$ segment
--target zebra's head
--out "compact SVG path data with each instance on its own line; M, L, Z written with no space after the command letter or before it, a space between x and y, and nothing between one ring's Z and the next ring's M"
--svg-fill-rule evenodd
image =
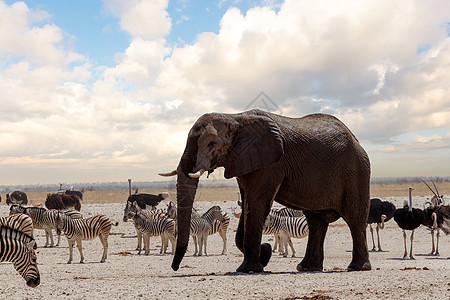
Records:
M221 222L224 222L225 220L224 216L222 214L221 208L218 206L212 206L205 214L204 213L202 217L206 216L209 214L211 215L213 219L216 219Z
M263 230L267 229L274 221L274 215L270 214L268 214L267 218L265 220Z
M126 222L133 217L134 214L132 213L131 208L135 202L127 201L126 206L124 210L123 222Z
M176 203L172 201L170 201L167 208L167 213L168 217L173 219L175 220L177 218Z
M26 244L28 263L28 264L25 268L24 272L22 275L25 279L26 280L26 284L30 287L37 287L40 283L40 274L37 267L37 257L34 250L35 241L34 240Z
M70 218L70 217L65 214L65 213L61 211L57 211L55 214L55 218L56 228L57 234L60 235L64 227L64 223L65 219Z
M10 211L10 215L18 214L21 213L25 213L26 208L16 204L13 204L12 206L11 204Z

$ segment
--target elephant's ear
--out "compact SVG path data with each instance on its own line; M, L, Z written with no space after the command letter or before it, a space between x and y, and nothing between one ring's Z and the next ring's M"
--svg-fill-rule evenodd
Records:
M270 118L258 116L244 119L237 132L229 151L224 174L225 178L237 177L241 176L278 161L284 153L283 142L279 127Z

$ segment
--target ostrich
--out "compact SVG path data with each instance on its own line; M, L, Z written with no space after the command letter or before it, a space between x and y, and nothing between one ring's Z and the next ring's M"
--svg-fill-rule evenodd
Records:
M450 234L450 206L444 203L443 195L440 195L438 190L436 186L432 180L432 182L436 190L436 192L424 181L422 180L427 187L431 190L434 195L430 201L425 202L424 207L424 219L422 225L426 226L431 229L432 245L431 255L439 255L439 249L438 251L440 234L439 230L442 229L446 234ZM434 236L434 232L436 229L436 247L435 249Z
M411 240L410 259L414 259L412 252L414 231L417 228L422 224L424 217L424 213L421 209L417 209L412 207L412 193L413 187L409 187L409 206L406 202L404 207L400 209L396 209L394 213L394 220L403 231L404 243L405 250L403 258L407 258L406 238L406 234L405 230L412 230L410 239Z
M379 233L379 229L384 229L384 223L390 220L394 215L396 208L394 204L388 201L383 201L378 198L372 198L370 201L370 207L369 214L367 222L369 226L372 238L373 246L372 251L376 251L375 243L373 233L373 229L371 224L376 223L376 230L378 242L378 251L382 251L380 241Z
M443 195L439 195L438 189L437 188L433 181L432 182L436 190L436 193L423 179L422 181L430 190L434 195L431 200L424 203L424 219L421 225L427 226L430 230L432 241L432 249L429 255L439 255L439 249L438 251L439 241L439 237L440 235L439 228L437 225L437 216L435 211L441 206L444 205ZM435 230L436 232L436 246L435 248L434 235Z

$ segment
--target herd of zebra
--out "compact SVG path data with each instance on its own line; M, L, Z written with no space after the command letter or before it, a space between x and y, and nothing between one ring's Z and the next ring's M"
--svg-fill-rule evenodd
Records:
M165 254L170 240L172 248L172 253L174 253L177 228L176 227L177 211L175 202L169 201L167 208L163 208L156 209L156 205L147 205L144 209L139 206L137 202L130 198L129 199L124 210L123 222L126 222L130 219L134 220L135 227L138 239L137 249L139 254L142 250L142 238L144 242L145 255L149 255L149 240L151 236L161 236L161 248L160 252ZM288 255L287 244L291 248L293 258L295 255L295 250L292 243L291 238L302 238L307 236L308 232L308 227L306 219L301 211L288 208L272 209L265 222L263 234L270 235L274 235L275 239L274 251L278 249L279 253L284 256ZM218 233L222 239L223 243L222 254L226 254L227 250L227 239L226 235L230 221L230 216L218 206L213 206L204 213L200 214L193 208L191 214L190 231L194 244L194 256L207 255L207 240L208 236ZM240 216L237 214L233 213L236 218Z
M119 222L113 223L107 216L99 214L85 219L80 211L81 205L79 201L70 200L59 194L49 194L45 204L47 208L30 206L26 207L19 204L11 204L9 216L0 217L0 261L7 261L12 262L16 270L23 276L28 286L35 287L40 284L40 277L35 255L36 243L33 237L33 229L41 229L45 230L46 241L44 247L53 247L55 244L53 240L52 230L56 231L58 238L56 246L60 243L61 232L64 232L69 244L69 265L73 259L73 248L76 242L80 256L80 263L84 262L82 247L82 240L91 240L98 237L103 245L103 254L100 262L105 262L108 254L108 238L113 225L117 226ZM164 209L156 207L160 202L168 197L168 193L162 193L158 195L140 194L135 193L128 198L124 211L123 221L133 220L137 236L137 245L138 255L144 249L145 256L150 254L150 237L160 236L161 240L160 253L166 253L170 241L172 253L174 255L177 235L177 208L175 202L170 201ZM286 257L288 256L288 244L295 258L295 251L291 238L303 238L307 236L309 231L307 220L302 211L284 207L280 209L272 208L265 221L263 231L263 235L273 235L275 243L273 250ZM207 237L218 232L223 242L222 254L227 254L227 232L230 222L230 216L217 205L209 208L205 213L201 214L193 208L191 214L190 233L194 242L194 256L207 255ZM377 227L377 233L392 216L387 217L380 212L380 216L372 221L371 218L380 211L379 199L372 199L369 216L368 223L381 223ZM232 212L235 217L240 219L240 213ZM390 211L395 210L395 206L390 205ZM435 226L439 219L435 218Z
M114 224L107 216L102 215L98 215L84 219L80 212L81 206L78 198L74 201L67 199L63 200L66 196L58 194L47 194L46 207L26 207L21 204L11 204L9 216L0 217L0 262L7 261L13 263L14 267L18 272L25 279L28 286L35 287L40 284L40 274L37 265L37 261L35 250L37 247L33 234L33 229L41 229L45 230L46 240L44 247L53 247L54 245L52 230L56 230L58 237L58 241L56 245L59 245L61 233L63 231L69 243L69 259L68 264L72 262L73 247L76 241L81 258L80 263L84 263L84 258L82 250L82 240L89 240L99 237L103 247L102 263L107 259L108 242L107 241L112 225L118 225L118 223ZM65 205L62 203L73 205L59 209L49 209L54 205ZM75 195L70 197L79 197Z
M10 216L0 217L1 235L0 248L0 261L8 261L13 262L15 269L24 277L29 287L36 287L40 282L40 277L37 265L35 250L37 246L33 236L33 229L41 229L45 231L46 241L43 247L50 247L59 246L60 242L61 232L64 232L69 244L69 264L73 259L73 247L76 241L80 257L80 263L84 262L82 247L82 240L89 240L99 237L103 247L102 263L107 259L108 245L108 238L111 229L114 224L106 215L98 215L84 219L80 211L81 206L79 201L62 200L65 196L57 194L47 194L46 207L22 206L22 203L10 205ZM137 246L138 254L144 249L146 256L150 251L149 242L151 236L161 236L161 246L160 253L166 253L169 241L171 245L171 254L175 252L177 232L176 224L177 216L176 204L170 201L165 209L155 208L160 201L168 197L167 193L152 197L151 205L146 205L140 202L140 197L148 194L136 194L128 198L124 211L123 221L133 220L138 239ZM290 238L302 238L308 235L308 225L302 212L287 208L282 209L272 209L265 222L263 234L275 236L274 252L278 247L280 254L287 256L288 252L287 245L291 247L293 257L295 252ZM201 215L193 208L191 217L190 232L194 242L194 256L207 255L207 237L218 232L223 242L222 254L227 254L227 232L230 221L230 216L218 206L213 206ZM53 239L52 229L56 231L58 239L56 244Z

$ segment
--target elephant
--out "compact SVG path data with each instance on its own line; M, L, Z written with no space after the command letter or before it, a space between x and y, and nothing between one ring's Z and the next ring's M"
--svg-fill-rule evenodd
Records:
M297 118L292 118L256 109L236 114L210 113L202 115L194 124L189 132L185 148L176 170L169 173L158 173L162 176L177 176L178 232L177 247L172 263L172 269L177 271L186 251L189 240L189 227L192 209L199 178L205 172L212 173L217 167L224 167L224 178L236 177L243 204L235 239L236 246L245 255L242 264L237 268L237 272L262 272L270 259L272 250L269 244L261 244L263 225L274 201L291 208L303 210L308 222L309 230L306 252L303 259L297 266L297 271L323 271L324 241L329 224L342 217L350 229L353 242L352 259L348 267L348 271L367 270L371 269L366 238L366 223L369 211L370 191L370 162L367 154L349 128L335 117L327 114L316 113Z

